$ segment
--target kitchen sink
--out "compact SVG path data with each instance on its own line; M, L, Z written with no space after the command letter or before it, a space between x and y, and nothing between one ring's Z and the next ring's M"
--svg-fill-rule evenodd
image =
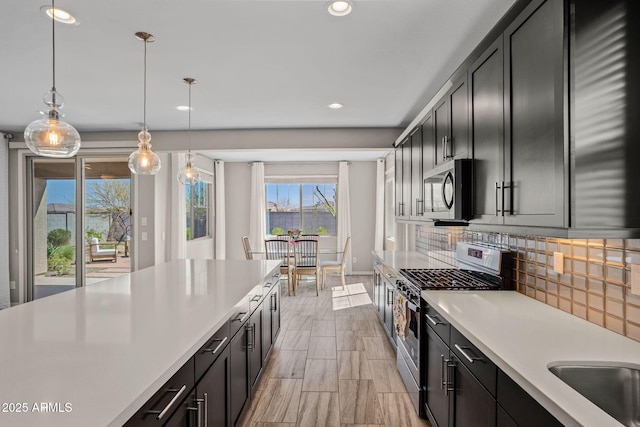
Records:
M640 365L619 365L600 362L564 362L555 364L550 364L548 368L551 372L579 393L606 412L625 426L633 427L640 426Z

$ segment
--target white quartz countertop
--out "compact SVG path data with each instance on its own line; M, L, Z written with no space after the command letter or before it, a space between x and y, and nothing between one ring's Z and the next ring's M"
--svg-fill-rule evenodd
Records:
M234 307L256 286L260 286L264 278L279 267L279 261L242 261L178 260L152 267L82 288L62 293L0 311L0 426L121 426L182 366L231 315ZM42 403L49 404L46 412L36 412Z
M432 257L427 256L418 252L410 251L372 251L372 254L386 267L390 268L396 272L401 269L412 268L426 268L435 269L452 268L450 264L447 264Z
M640 368L640 343L513 291L422 291L421 296L499 367L561 422L568 426L622 426L617 421L581 395L550 372L547 367L557 362L581 361L613 363Z

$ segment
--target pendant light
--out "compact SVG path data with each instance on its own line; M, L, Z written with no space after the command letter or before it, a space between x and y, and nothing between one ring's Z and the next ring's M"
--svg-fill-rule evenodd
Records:
M150 145L151 136L148 130L146 122L146 84L147 44L153 42L154 38L151 34L144 32L138 32L134 35L144 42L144 84L143 107L143 128L138 134L138 149L129 156L128 165L132 173L143 175L154 175L160 170L161 164L159 156L151 150L151 143Z
M192 78L184 78L183 81L189 85L188 115L188 152L186 156L186 164L178 171L177 178L181 184L190 185L196 185L200 180L200 173L193 165L193 156L191 153L191 90L192 86L196 81Z
M40 111L45 117L31 122L26 128L24 132L24 137L27 147L34 153L41 156L60 158L66 158L74 156L80 149L81 142L80 135L74 127L59 119L65 115L59 111L64 105L64 99L57 91L55 85L55 0L52 0L51 16L52 24L52 88L43 97L44 103L49 107L49 111Z

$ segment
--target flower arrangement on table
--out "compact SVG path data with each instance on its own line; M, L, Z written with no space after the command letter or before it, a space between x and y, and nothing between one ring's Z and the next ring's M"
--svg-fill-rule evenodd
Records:
M290 238L290 244L292 245L297 241L299 240L301 232L299 229L291 229L293 230L288 230L287 233Z

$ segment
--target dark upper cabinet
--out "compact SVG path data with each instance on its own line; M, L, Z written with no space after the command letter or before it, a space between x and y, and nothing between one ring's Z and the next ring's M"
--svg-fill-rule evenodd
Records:
M565 79L567 75L564 63L564 2L553 0L533 0L504 32L504 91L505 115L504 186L500 190L504 204L501 208L504 213L504 224L561 227L567 225L565 219L565 202L567 198L565 187L565 136Z
M404 216L403 195L403 153L402 146L406 140L395 148L394 156L395 158L394 176L395 190L395 214L396 218L402 217Z
M449 123L450 129L449 139L445 147L446 151L445 155L458 159L464 159L469 157L469 123L468 100L468 88L466 75L464 75L454 82L454 85L449 95L450 109Z
M433 169L435 165L436 149L433 121L433 115L430 111L421 126L422 140L422 168L423 174ZM422 187L422 191L424 191L424 187Z
M435 146L434 167L441 164L448 160L445 148L446 139L449 137L449 101L448 96L445 96L434 106L432 114L433 120L433 131Z
M422 194L422 190L423 184L422 180L423 168L423 145L421 128L417 127L410 135L411 151L411 179L410 183L411 191L411 210L410 214L411 218L418 219L423 214L424 208L424 202Z
M638 190L640 151L640 121L638 117L640 113L640 35L640 3L635 0L572 0L572 22L574 26L571 49L572 72L571 76L573 137L575 157L572 193L576 208L572 210L572 225L579 229L604 229L605 237L611 237L606 228L640 228L640 194ZM583 233L577 233L577 237L584 237Z
M432 112L433 122L435 150L434 165L439 165L455 158L468 158L469 133L468 90L466 82L466 74L454 80L450 91L440 100L435 105Z
M469 71L470 89L470 104L472 113L471 127L472 153L474 172L474 191L473 216L475 220L484 223L502 223L502 210L501 190L504 171L503 160L504 145L503 76L503 40L501 35L471 66Z
M411 216L412 207L411 180L411 174L412 158L411 153L412 149L411 138L407 138L402 145L402 216L407 217Z

